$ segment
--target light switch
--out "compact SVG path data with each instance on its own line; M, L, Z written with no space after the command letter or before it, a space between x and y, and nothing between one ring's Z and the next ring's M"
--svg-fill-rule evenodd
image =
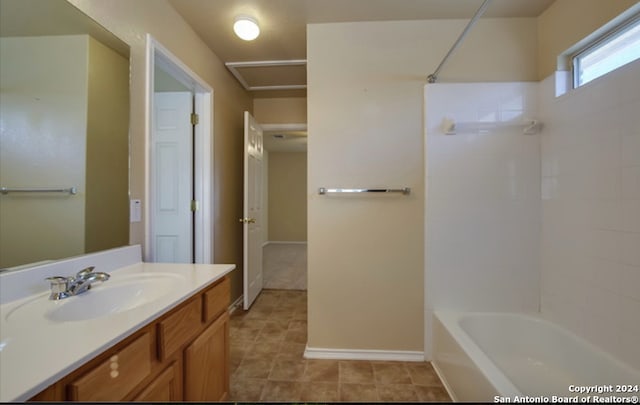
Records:
M131 200L130 201L130 222L132 223L141 221L141 200L137 199L133 199Z

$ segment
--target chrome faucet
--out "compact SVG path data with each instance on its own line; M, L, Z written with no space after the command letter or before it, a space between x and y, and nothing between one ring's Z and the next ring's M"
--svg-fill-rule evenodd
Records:
M93 283L106 281L110 278L109 274L102 272L94 272L94 266L83 269L74 276L67 277L57 276L45 278L51 283L51 294L49 298L51 300L60 300L71 296L78 295L90 289Z

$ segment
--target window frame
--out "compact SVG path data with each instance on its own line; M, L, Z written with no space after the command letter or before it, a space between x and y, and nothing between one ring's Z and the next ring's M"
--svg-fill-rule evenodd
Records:
M593 52L609 43L633 28L640 27L640 14L636 14L623 22L617 25L608 31L574 53L570 56L571 64L571 72L573 88L576 89L585 85L621 67L633 62L632 61L619 66L585 83L580 83L580 59L585 56ZM638 58L633 61L639 60Z

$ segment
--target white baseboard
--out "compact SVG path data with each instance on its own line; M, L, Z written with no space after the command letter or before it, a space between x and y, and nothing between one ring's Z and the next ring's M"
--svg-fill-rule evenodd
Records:
M420 351L400 351L378 350L359 350L339 349L317 348L313 348L306 346L304 354L304 358L313 359L353 360L398 361L425 362L424 352Z
M234 313L237 309L242 308L243 304L243 300L244 296L242 295L237 299L230 305L228 309L230 315Z

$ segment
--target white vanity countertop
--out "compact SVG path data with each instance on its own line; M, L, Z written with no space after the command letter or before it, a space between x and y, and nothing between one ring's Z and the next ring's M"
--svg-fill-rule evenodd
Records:
M0 402L24 401L41 391L158 317L169 311L188 298L233 270L236 265L177 264L155 263L136 263L110 272L111 279L83 294L58 301L48 301L49 292L41 292L0 305ZM169 291L159 295L151 291L140 294L156 294L152 302L120 312L86 320L74 321L52 321L41 315L72 300L83 300L103 286L130 278L145 279L157 278L158 273L165 273L170 282ZM30 302L40 300L46 308L41 309Z

